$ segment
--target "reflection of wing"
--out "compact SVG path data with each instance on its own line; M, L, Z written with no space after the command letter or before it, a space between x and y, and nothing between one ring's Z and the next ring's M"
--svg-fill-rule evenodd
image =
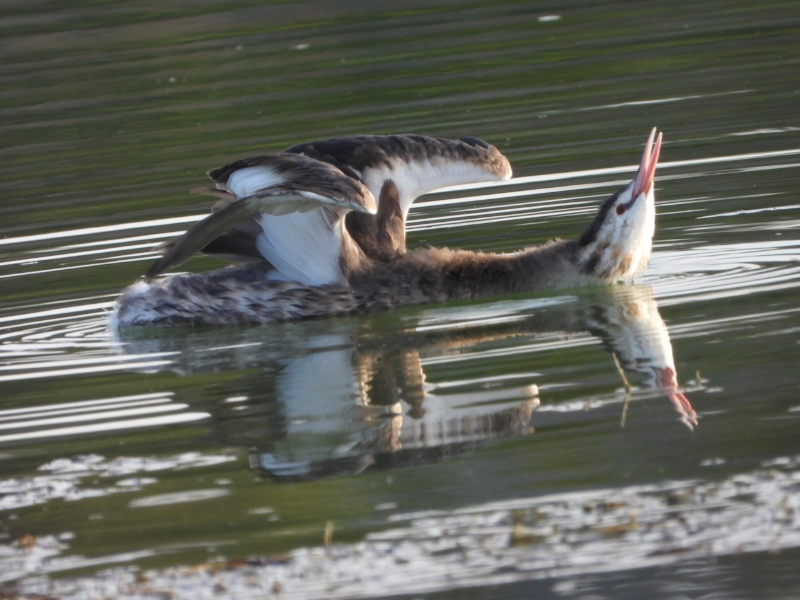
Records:
M347 176L331 165L305 157L289 155L255 157L235 162L208 173L217 183L217 187L230 197L219 204L220 208L205 219L197 223L167 249L166 253L147 272L147 277L153 277L185 261L196 252L212 242L216 242L216 253L226 254L224 239L219 237L230 229L255 217L261 220L268 241L261 244L261 233L256 245L264 257L286 276L311 285L328 283L338 278L338 257L341 247L341 216L352 210L373 213L376 209L373 195L357 180ZM282 227L264 227L263 219L276 219L276 215L286 215L279 225L286 223L291 235L281 232ZM334 260L319 264L320 252L329 257L332 251ZM305 272L308 265L313 265L312 273ZM287 266L290 272L282 270Z
M276 382L277 399L284 405L289 435L298 437L293 444L294 449L315 447L325 437L325 445L338 438L346 439L348 431L352 426L350 413L352 408L363 404L358 378L352 363L353 349L346 347L330 349L291 359L280 372ZM311 440L315 436L319 436L321 440Z
M488 440L503 436L528 433L531 414L539 402L535 385L461 393L429 394L418 353L414 350L376 348L372 350L346 346L343 340L321 335L319 340L324 346L311 354L290 359L278 376L276 383L277 398L284 408L286 427L282 437L271 442L269 452L259 452L253 459L270 476L283 481L306 480L357 473L373 464L398 466L438 461L444 456L465 452Z
M373 258L382 259L405 251L405 222L411 204L421 195L447 186L505 179L511 177L511 167L505 156L494 147L476 138L463 137L459 140L439 139L416 135L391 135L387 136L355 136L302 143L291 147L285 152L308 156L335 165L344 172L363 181L378 202L378 214L374 216L352 213L347 218L348 231L367 255Z

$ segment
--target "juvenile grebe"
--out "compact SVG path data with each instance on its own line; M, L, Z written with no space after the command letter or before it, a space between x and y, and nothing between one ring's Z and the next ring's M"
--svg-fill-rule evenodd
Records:
M114 317L117 326L263 323L382 309L400 305L481 297L541 289L632 280L646 268L650 257L655 218L653 183L662 138L652 129L635 179L605 201L593 221L578 240L558 240L505 255L449 249L424 249L405 254L404 222L409 208L416 196L450 185L510 178L509 162L496 148L472 137L455 141L408 135L341 138L293 146L282 154L240 160L209 173L223 198L212 215L194 225L170 246L146 274L151 278L184 261L198 250L257 262L194 275L178 275L154 282L140 282L125 289L118 300Z

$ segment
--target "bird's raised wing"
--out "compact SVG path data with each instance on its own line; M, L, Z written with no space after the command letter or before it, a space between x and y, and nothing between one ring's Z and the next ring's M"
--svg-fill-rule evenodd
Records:
M209 176L215 180L217 189L233 198L218 203L218 210L194 225L182 236L167 247L164 255L150 267L146 277L154 277L183 262L233 227L252 218L260 219L264 215L272 216L305 213L313 215L310 211L325 208L324 215L309 216L316 234L323 236L327 227L332 235L339 219L350 210L374 214L376 210L376 203L371 193L361 182L346 175L333 165L300 155L276 155L255 157L237 161L210 172ZM265 256L271 263L273 257ZM286 249L289 257L292 249Z
M512 173L508 159L495 147L477 138L463 137L459 140L442 139L410 134L380 136L354 136L302 143L289 147L283 154L300 154L332 164L347 174L357 177L369 188L375 198L379 198L381 190L387 180L392 180L397 188L401 207L405 217L412 202L421 195L448 186L486 181L508 179Z
M378 210L376 216L352 213L347 218L347 230L368 256L379 259L405 252L405 223L411 204L421 195L447 186L508 179L512 173L508 159L495 147L476 138L464 137L458 140L441 139L418 135L404 134L383 136L353 136L297 144L287 149L284 154L300 154L334 165L344 173L362 181L377 200Z

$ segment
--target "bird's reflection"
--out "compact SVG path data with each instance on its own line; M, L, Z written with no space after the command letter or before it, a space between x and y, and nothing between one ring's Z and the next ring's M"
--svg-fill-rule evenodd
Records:
M644 387L658 389L669 398L682 421L689 427L697 425L696 414L689 401L679 388L671 343L667 327L660 315L656 301L649 286L640 286L637 293L629 298L594 307L592 313L585 318L585 325L590 332L599 337L625 370L637 372L644 376Z
M619 286L589 299L564 298L564 302L528 301L487 304L476 319L474 309L433 309L411 317L350 319L239 330L213 330L181 337L174 334L123 340L124 348L138 353L176 351L174 369L187 374L245 370L236 383L237 395L226 397L231 387L221 384L210 392L219 398L217 430L226 443L250 447L252 467L280 481L307 480L357 473L369 468L385 468L425 463L467 451L494 438L532 433L532 414L540 403L533 373L491 374L467 372L461 364L450 382L426 383L424 365L440 367L479 354L488 345L492 356L504 358L503 351L516 352L516 337L556 336L564 350L578 342L599 338L605 348L641 386L666 394L685 425L696 425L696 414L679 388L670 339L649 286Z

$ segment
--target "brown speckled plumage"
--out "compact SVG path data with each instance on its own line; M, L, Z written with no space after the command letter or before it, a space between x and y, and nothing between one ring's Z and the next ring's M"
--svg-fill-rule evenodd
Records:
M441 159L455 162L472 163L493 172L500 178L511 170L507 158L493 146L477 138L466 136L456 140L446 139L410 134L379 136L362 135L301 143L290 147L284 152L294 154L302 154L337 166L344 165L358 172L369 168L390 167L398 160L422 162Z
M269 266L258 264L229 267L206 273L174 276L154 282L136 284L126 289L118 300L115 318L119 326L155 325L184 326L277 322L375 311L405 305L495 296L510 293L600 282L597 278L580 274L570 257L578 250L576 242L556 241L539 247L511 254L495 254L445 249L426 249L413 252L388 263L373 261L365 262L349 276L349 285L306 286L293 282L267 280Z

